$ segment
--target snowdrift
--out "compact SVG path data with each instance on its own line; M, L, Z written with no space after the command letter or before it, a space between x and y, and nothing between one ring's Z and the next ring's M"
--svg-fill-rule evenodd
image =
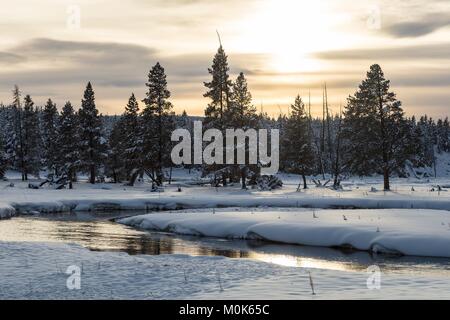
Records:
M182 195L175 197L173 195L156 197L152 194L145 198L134 197L128 198L117 197L113 198L103 195L92 194L90 199L62 199L54 200L48 199L44 201L36 200L32 202L16 201L10 203L18 212L24 214L79 211L106 211L129 210L165 210L234 207L285 207L335 209L417 209L450 210L450 199L416 199L403 197L379 198L359 198L315 197L301 194L285 195L268 195L264 196L252 195L231 195L226 193L217 195L205 192L204 194L199 194L186 196Z
M149 214L121 219L119 223L143 229L177 233L179 234L225 238L260 239L277 242L301 245L350 248L378 253L438 257L450 257L450 213L446 211L430 210L325 210L314 211L297 209L293 210L282 209L267 211L242 211L222 210L218 212L210 210L198 210L194 212L155 214Z
M11 206L7 204L0 202L0 219L2 219L9 218L15 214L15 209Z

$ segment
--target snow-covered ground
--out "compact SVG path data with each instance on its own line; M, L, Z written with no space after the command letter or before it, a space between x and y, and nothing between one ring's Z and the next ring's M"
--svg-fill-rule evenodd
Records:
M212 188L208 186L198 186L190 184L198 178L196 174L189 175L183 170L175 170L173 184L166 187L164 192L151 192L148 183L128 187L121 184L101 184L91 185L83 181L75 184L75 190L54 190L48 187L37 190L27 188L29 183L19 181L13 173L8 173L9 181L0 181L0 212L10 212L10 206L20 213L55 212L97 210L163 210L214 207L304 207L327 208L362 208L379 209L383 208L424 209L433 209L450 210L450 188L450 178L430 179L392 179L392 192L383 192L381 177L367 178L352 178L343 182L344 191L337 191L326 188L316 188L311 182L308 191L295 192L300 179L295 175L281 175L284 182L284 188L275 191L241 190L239 185L222 188ZM182 188L182 192L177 192L178 185ZM438 191L438 185L443 187Z
M196 174L189 175L184 170L175 170L173 185L165 187L164 192L151 192L149 183L139 184L134 187L108 183L91 185L82 180L74 185L74 190L56 190L46 187L37 190L28 188L28 182L22 182L12 172L7 173L8 181L0 181L0 218L7 218L14 214L33 214L74 211L165 210L169 212L131 217L120 221L134 227L164 230L186 234L220 237L258 238L285 243L319 246L350 246L363 250L400 252L409 255L450 257L450 179L392 179L392 192L383 192L381 177L365 178L352 178L343 182L343 191L337 191L326 188L317 188L310 182L308 190L296 191L300 178L294 175L282 175L284 187L274 191L241 190L239 185L217 188L196 185ZM74 298L183 299L187 298L202 299L311 299L371 298L375 299L406 298L449 298L450 279L445 262L430 274L382 273L382 289L368 290L366 282L370 274L363 269L347 270L324 268L307 269L303 267L307 262L279 265L263 259L232 259L221 257L174 255L149 256L145 255L133 256L116 252L93 252L77 245L27 242L0 242L0 298L13 299L17 298L46 299ZM67 290L65 269L72 264L82 267L82 290ZM309 271L312 275L317 296L311 295ZM170 212L175 209L184 209L184 211Z
M233 210L228 209L216 210L197 210L193 212L177 212L158 214L148 214L121 219L120 223L142 229L172 232L182 234L225 238L258 239L284 243L314 246L337 247L348 247L365 251L436 257L450 257L450 212L434 210L377 209L369 210L321 210L293 209L289 210L285 208L278 210L246 210L237 208Z
M373 273L366 270L348 271L286 267L247 259L232 259L221 257L174 255L149 256L145 255L131 256L124 253L90 251L77 245L58 244L0 242L0 299L205 299L408 299L450 299L450 278L448 272L429 274L417 274L390 272L386 273L381 269L379 286L373 286L371 281ZM78 267L80 271L80 289L69 290L66 283L70 275L65 273L70 266ZM311 295L310 274L313 280L315 295Z

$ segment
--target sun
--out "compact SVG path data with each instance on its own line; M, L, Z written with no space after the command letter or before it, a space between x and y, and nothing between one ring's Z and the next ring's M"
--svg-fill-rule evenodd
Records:
M337 46L340 40L333 30L334 18L330 15L326 6L326 2L320 1L294 0L264 0L254 14L242 21L241 26L242 31L239 46L247 51L265 53L269 55L269 67L274 71L283 73L320 70L320 64L314 57L312 53Z
M299 52L281 51L272 54L270 62L270 67L277 71L281 73L311 72L320 69L320 62L310 57L307 54Z

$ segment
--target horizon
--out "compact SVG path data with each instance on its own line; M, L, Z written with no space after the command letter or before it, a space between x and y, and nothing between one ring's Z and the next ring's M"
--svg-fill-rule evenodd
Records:
M338 112L340 104L345 105L347 97L355 92L372 63L379 63L408 116L420 116L426 114L434 118L444 118L448 115L450 96L450 79L449 74L450 42L444 40L450 35L449 1L433 0L433 6L423 6L424 0L400 1L394 5L384 1L365 1L355 4L347 0L337 3L327 0L314 2L300 1L251 0L244 4L234 0L225 6L203 0L140 1L134 0L132 5L101 0L76 2L45 0L36 5L20 0L5 7L9 13L0 26L5 36L0 46L0 102L10 104L12 88L16 83L24 94L30 94L37 105L44 105L49 97L60 107L69 99L75 107L79 107L85 85L90 80L95 90L98 109L105 115L120 115L132 91L141 101L144 96L147 73L158 60L166 70L171 98L176 114L185 111L191 116L203 116L208 100L202 96L206 90L202 84L210 78L207 70L219 46L218 31L228 57L233 81L241 70L247 77L255 106L273 116L286 113L298 93L306 102L311 91L312 116L320 116L322 105L322 87L326 82L332 113ZM108 4L108 15L101 10Z

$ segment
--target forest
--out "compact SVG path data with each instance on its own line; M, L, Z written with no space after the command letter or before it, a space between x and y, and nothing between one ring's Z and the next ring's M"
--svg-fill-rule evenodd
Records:
M437 155L450 151L450 127L448 118L434 119L424 115L418 118L406 116L401 102L397 97L379 64L371 65L366 76L337 114L332 113L328 100L327 85L323 85L322 117L311 116L311 98L309 94L294 96L288 113L271 116L257 109L252 102L252 96L244 73L239 73L235 80L231 78L228 57L220 45L209 70L210 81L204 83L205 91L204 96L208 101L203 117L191 117L186 110L181 114L175 114L165 70L158 62L149 70L146 96L141 99L131 93L122 115L106 116L100 114L95 99L93 84L87 83L79 109L68 100L60 110L50 98L44 106L37 106L30 95L22 93L18 86L14 86L10 105L0 105L0 177L4 178L6 170L19 171L24 182L45 172L46 181L63 181L61 187L71 187L81 174L87 175L90 183L102 182L123 183L132 186L137 179L148 177L155 188L170 180L170 173L173 166L170 155L175 142L171 141L171 133L178 128L184 128L193 134L193 120L201 119L205 130L213 128L224 133L226 129L278 129L280 133L280 171L298 174L303 177L302 187L307 189L307 177L318 177L338 190L342 180L350 176L362 176L383 175L384 190L390 190L390 177L418 177L437 176L436 166ZM222 164L183 165L188 169L198 169L215 186L225 186L229 183L241 182L242 188L259 183L262 164L229 165L224 160Z

